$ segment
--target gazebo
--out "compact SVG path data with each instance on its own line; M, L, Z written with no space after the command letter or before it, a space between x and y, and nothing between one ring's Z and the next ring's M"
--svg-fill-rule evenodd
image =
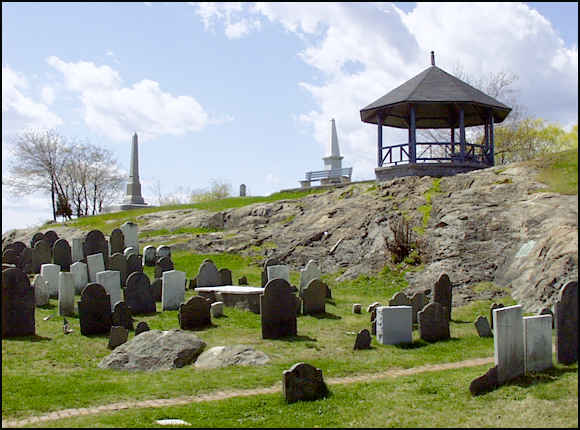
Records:
M377 181L383 181L402 176L449 176L494 165L494 124L501 123L512 109L441 69L435 66L434 52L432 50L430 67L364 108L360 110L361 121L378 125L377 159L378 165L375 171ZM450 140L443 142L417 142L416 129L450 129ZM408 143L388 145L383 144L382 129L383 125L408 130ZM467 143L465 135L465 127L484 126L484 136L480 143ZM456 142L456 128L459 128L459 141Z

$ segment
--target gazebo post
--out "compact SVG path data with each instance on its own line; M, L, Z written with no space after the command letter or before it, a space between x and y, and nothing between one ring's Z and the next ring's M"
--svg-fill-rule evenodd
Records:
M452 153L456 152L455 151L455 129L452 125L450 132L451 150Z
M495 166L494 159L494 120L493 113L494 112L490 111L489 118L489 131L490 153L490 160L491 166Z
M378 127L377 131L378 141L377 143L378 147L377 153L378 163L378 167L382 167L383 161L383 137L382 132L383 118L381 114L378 114L378 119L377 123Z
M463 107L461 107L459 112L459 116L460 138L460 156L463 161L465 158L465 134L464 115L464 111Z
M409 141L409 163L416 163L416 124L415 111L415 107L412 103L410 106L410 121L409 128L410 132Z

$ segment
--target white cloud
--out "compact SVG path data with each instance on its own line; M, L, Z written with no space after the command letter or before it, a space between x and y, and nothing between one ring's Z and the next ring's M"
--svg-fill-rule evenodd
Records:
M221 3L211 2L204 2L202 3L188 3L196 8L196 14L201 17L205 29L213 31L217 22L224 21L224 34L230 39L239 39L249 34L250 32L261 29L261 21L257 18L251 19L244 17L240 17L248 5L240 2L225 2Z
M55 92L53 88L49 86L42 87L41 94L42 99L47 105L51 105L54 101L55 97Z
M129 86L124 86L119 73L107 65L98 66L91 62L80 61L68 63L54 56L47 58L47 63L63 74L66 88L79 94L84 107L84 121L91 129L114 140L125 141L136 129L143 140L148 140L165 134L182 135L188 132L200 130L209 123L208 115L202 106L191 96L175 96L162 90L158 82L148 79L144 79Z

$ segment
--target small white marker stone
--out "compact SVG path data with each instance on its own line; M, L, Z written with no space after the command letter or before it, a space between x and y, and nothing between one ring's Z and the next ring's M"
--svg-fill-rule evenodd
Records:
M163 419L161 420L156 420L156 423L160 425L188 425L190 426L191 424L183 420L179 419Z

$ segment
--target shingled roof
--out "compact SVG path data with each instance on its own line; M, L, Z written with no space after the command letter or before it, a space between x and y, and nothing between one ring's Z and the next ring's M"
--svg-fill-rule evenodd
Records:
M501 123L510 112L511 108L437 67L433 65L422 72L359 111L363 122L378 124L378 112L383 114L383 125L400 128L408 128L409 105L414 103L416 111L416 128L442 128L459 127L459 106L464 108L464 126L474 126L484 124L488 108L492 109L495 123Z

